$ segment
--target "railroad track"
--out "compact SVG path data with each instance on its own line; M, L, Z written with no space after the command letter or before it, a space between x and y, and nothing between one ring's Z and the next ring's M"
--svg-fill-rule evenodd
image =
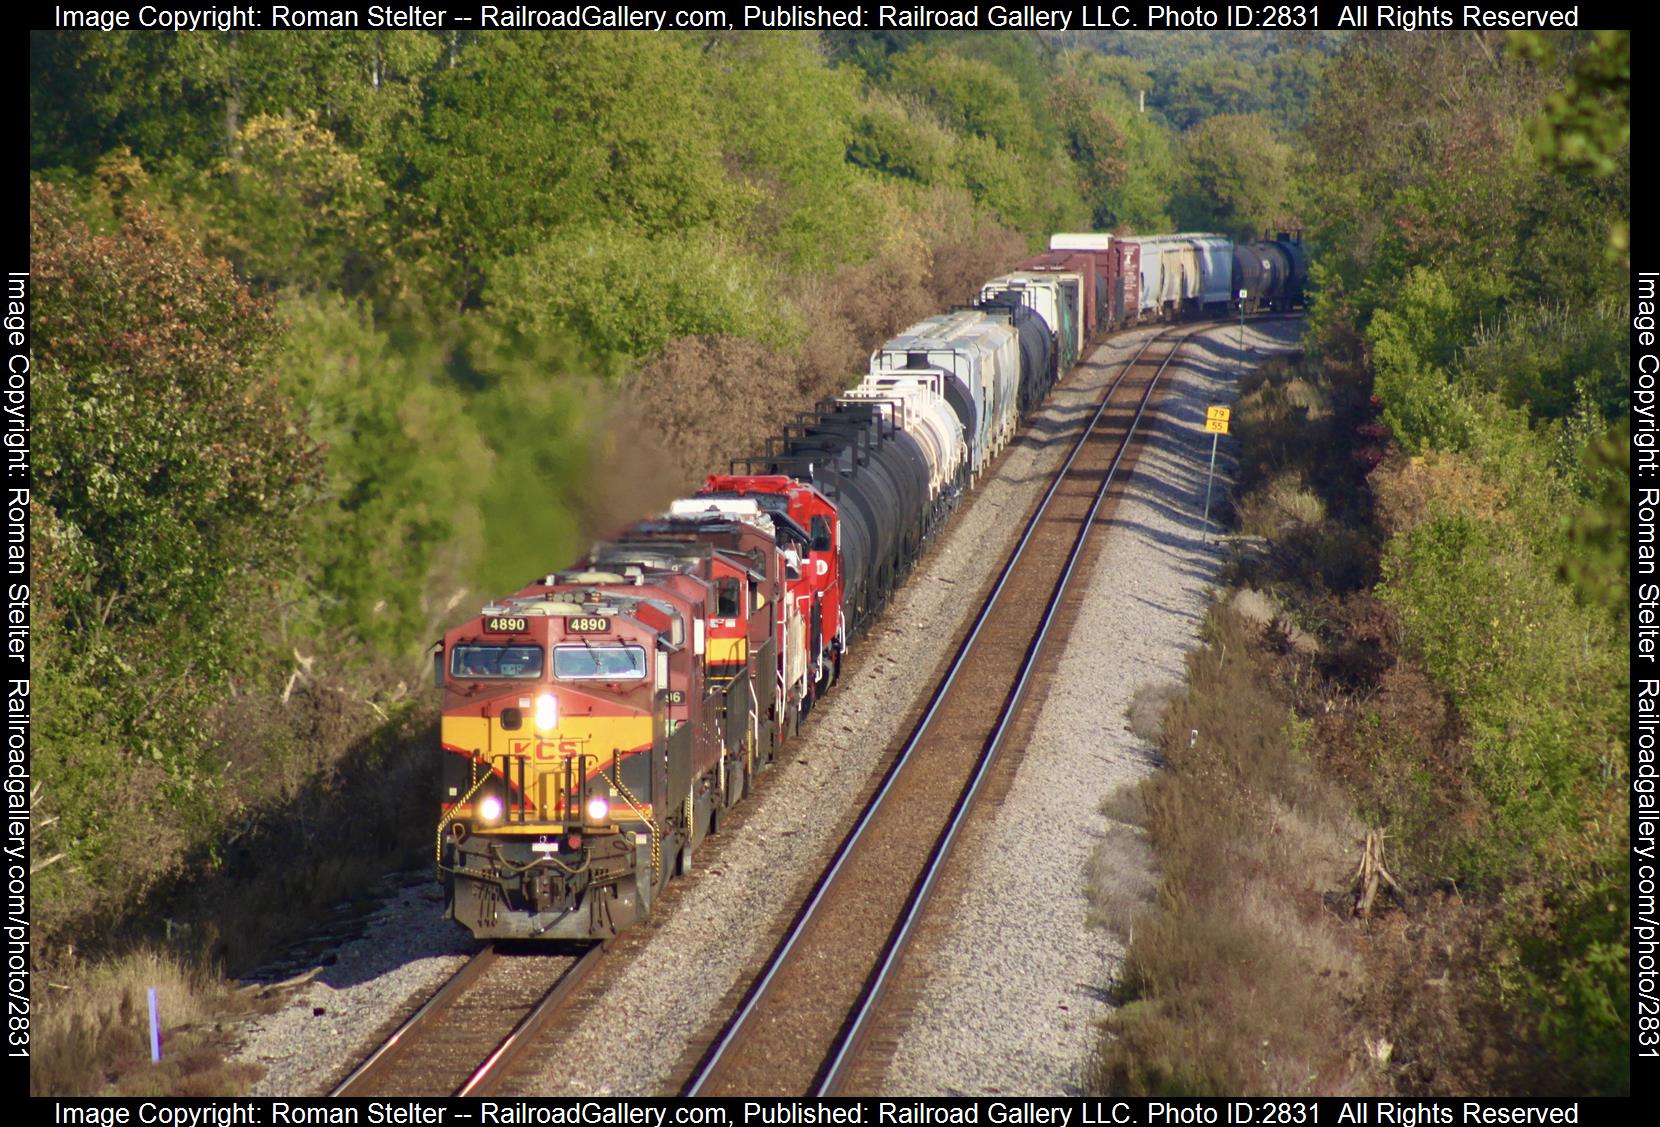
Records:
M1026 527L918 721L868 803L743 1000L700 1059L680 1090L690 1096L845 1094L905 948L963 825L1006 738L1099 511L1164 370L1188 337L1208 326L1189 325L1153 337L1116 377Z
M604 946L596 943L583 949L547 950L520 945L506 948L496 944L483 948L328 1094L332 1096L379 1096L488 1095L496 1092L513 1063L598 965Z

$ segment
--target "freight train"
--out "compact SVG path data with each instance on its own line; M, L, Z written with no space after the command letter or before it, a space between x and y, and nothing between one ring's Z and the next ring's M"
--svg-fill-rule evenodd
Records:
M1098 334L1130 325L1212 312L1300 305L1308 267L1299 241L1287 236L1239 245L1215 235L1129 236L1054 235L1048 251L985 283L971 306L926 318L875 349L859 384L803 413L758 454L739 460L663 513L627 526L566 569L549 571L450 630L435 648L435 679L443 692L441 806L434 851L450 917L483 939L592 939L613 936L644 916L670 877L689 871L695 852L839 678L844 656L972 487Z

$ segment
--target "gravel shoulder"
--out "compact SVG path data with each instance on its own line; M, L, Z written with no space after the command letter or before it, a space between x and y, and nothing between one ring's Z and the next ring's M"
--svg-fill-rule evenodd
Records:
M429 873L406 873L385 904L370 917L361 935L343 943L322 957L322 966L311 980L287 993L284 1003L272 1013L247 1018L239 1032L243 1043L235 1059L260 1066L266 1071L251 1093L264 1096L323 1095L373 1047L373 1038L413 1010L464 963L477 946L471 936L442 917L442 892Z
M926 968L880 1090L886 1093L920 1095L1075 1095L1087 1092L1088 1066L1125 950L1117 935L1088 923L1091 858L1113 823L1101 810L1102 801L1157 769L1152 750L1129 731L1124 716L1140 686L1182 682L1184 652L1193 647L1224 548L1201 525L1211 441L1204 431L1205 407L1233 402L1239 330L1216 329L1185 349L1152 422L1150 438L1122 492L1098 555L1014 781L1001 802L980 812L978 827L964 838L907 966ZM1251 325L1244 334L1247 363L1295 347L1300 322ZM1228 488L1229 438L1221 439L1217 465L1217 497ZM1109 875L1108 879L1144 888L1157 878L1151 869ZM1145 850L1119 853L1118 864L1150 866Z
M1075 371L930 549L875 629L857 643L839 688L814 714L778 766L760 777L758 791L698 853L693 875L672 885L647 925L621 938L595 983L586 988L546 1067L516 1076L517 1095L640 1095L666 1092L713 1015L765 953L765 937L777 930L838 839L875 771L906 730L917 699L926 690L1071 440L1066 436L1121 362L1156 328L1115 336ZM1083 807L1076 820L1056 813L1044 865L1058 867L1045 881L1077 890L1074 908L1038 927L1027 911L1006 932L989 930L992 911L979 903L955 909L967 926L946 957L962 979L939 978L945 1000L919 1010L893 1067L896 1091L1073 1091L1113 957L1104 933L1083 928L1082 872L1105 819L1094 812L1125 761L1140 771L1151 767L1121 728L1129 691L1146 679L1179 677L1181 653L1191 642L1219 550L1199 545L1193 483L1203 496L1203 405L1232 399L1231 379L1215 365L1231 359L1238 330L1216 331L1159 409L1166 441L1142 458L1133 481L1148 479L1146 511L1120 504L1121 540L1142 545L1121 559L1104 550L1090 585L1138 607L1131 660L1119 655L1124 702L1108 701L1100 657L1067 656L1091 688L1057 713L1091 711L1087 739L1041 727L1009 803L1031 783L1049 806L1063 793ZM337 948L326 967L279 1011L244 1023L239 1058L265 1067L259 1095L322 1093L459 966L475 944L443 918L437 886L414 873L408 884L371 919L364 937ZM1296 327L1264 326L1246 331L1246 349L1282 348ZM1018 996L1060 982L1066 997L1084 1000L1063 1011ZM1006 1004L1050 1023L998 1023ZM1063 946L1070 953L1064 970L1046 957ZM960 1018L953 996L975 1012L973 1022ZM1009 977L1011 965L1030 966L1032 976ZM1062 1029L1072 1048L1059 1050L1054 1029ZM1134 576L1128 588L1111 575Z

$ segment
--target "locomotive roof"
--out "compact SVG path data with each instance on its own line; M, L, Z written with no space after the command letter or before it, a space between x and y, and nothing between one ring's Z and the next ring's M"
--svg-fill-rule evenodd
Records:
M776 539L786 536L804 541L809 539L807 532L784 512L764 507L757 497L778 495L752 493L730 498L706 496L678 499L673 502L668 519L693 522L702 527L739 521L746 525L772 532Z
M540 581L541 586L556 588L533 593L524 592L484 606L481 615L514 615L526 617L562 617L585 616L623 618L662 636L665 631L638 617L642 608L649 608L664 617L670 626L661 643L673 650L683 644L684 628L681 613L671 601L644 592L573 585L576 576L586 576L588 582L633 583L633 579L609 573L569 572L549 574Z
M684 572L684 564L717 557L725 563L741 570L756 581L764 581L765 575L755 569L745 554L697 539L649 539L608 541L596 544L591 555L600 563L627 563L668 572Z

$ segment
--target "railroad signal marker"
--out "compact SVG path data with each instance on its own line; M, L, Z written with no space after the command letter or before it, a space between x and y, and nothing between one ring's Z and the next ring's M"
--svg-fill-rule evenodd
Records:
M1219 436L1229 433L1230 407L1210 406L1207 410L1205 431L1212 434L1213 441L1207 481L1203 522L1207 540L1209 531L1209 513L1214 476L1215 461Z

